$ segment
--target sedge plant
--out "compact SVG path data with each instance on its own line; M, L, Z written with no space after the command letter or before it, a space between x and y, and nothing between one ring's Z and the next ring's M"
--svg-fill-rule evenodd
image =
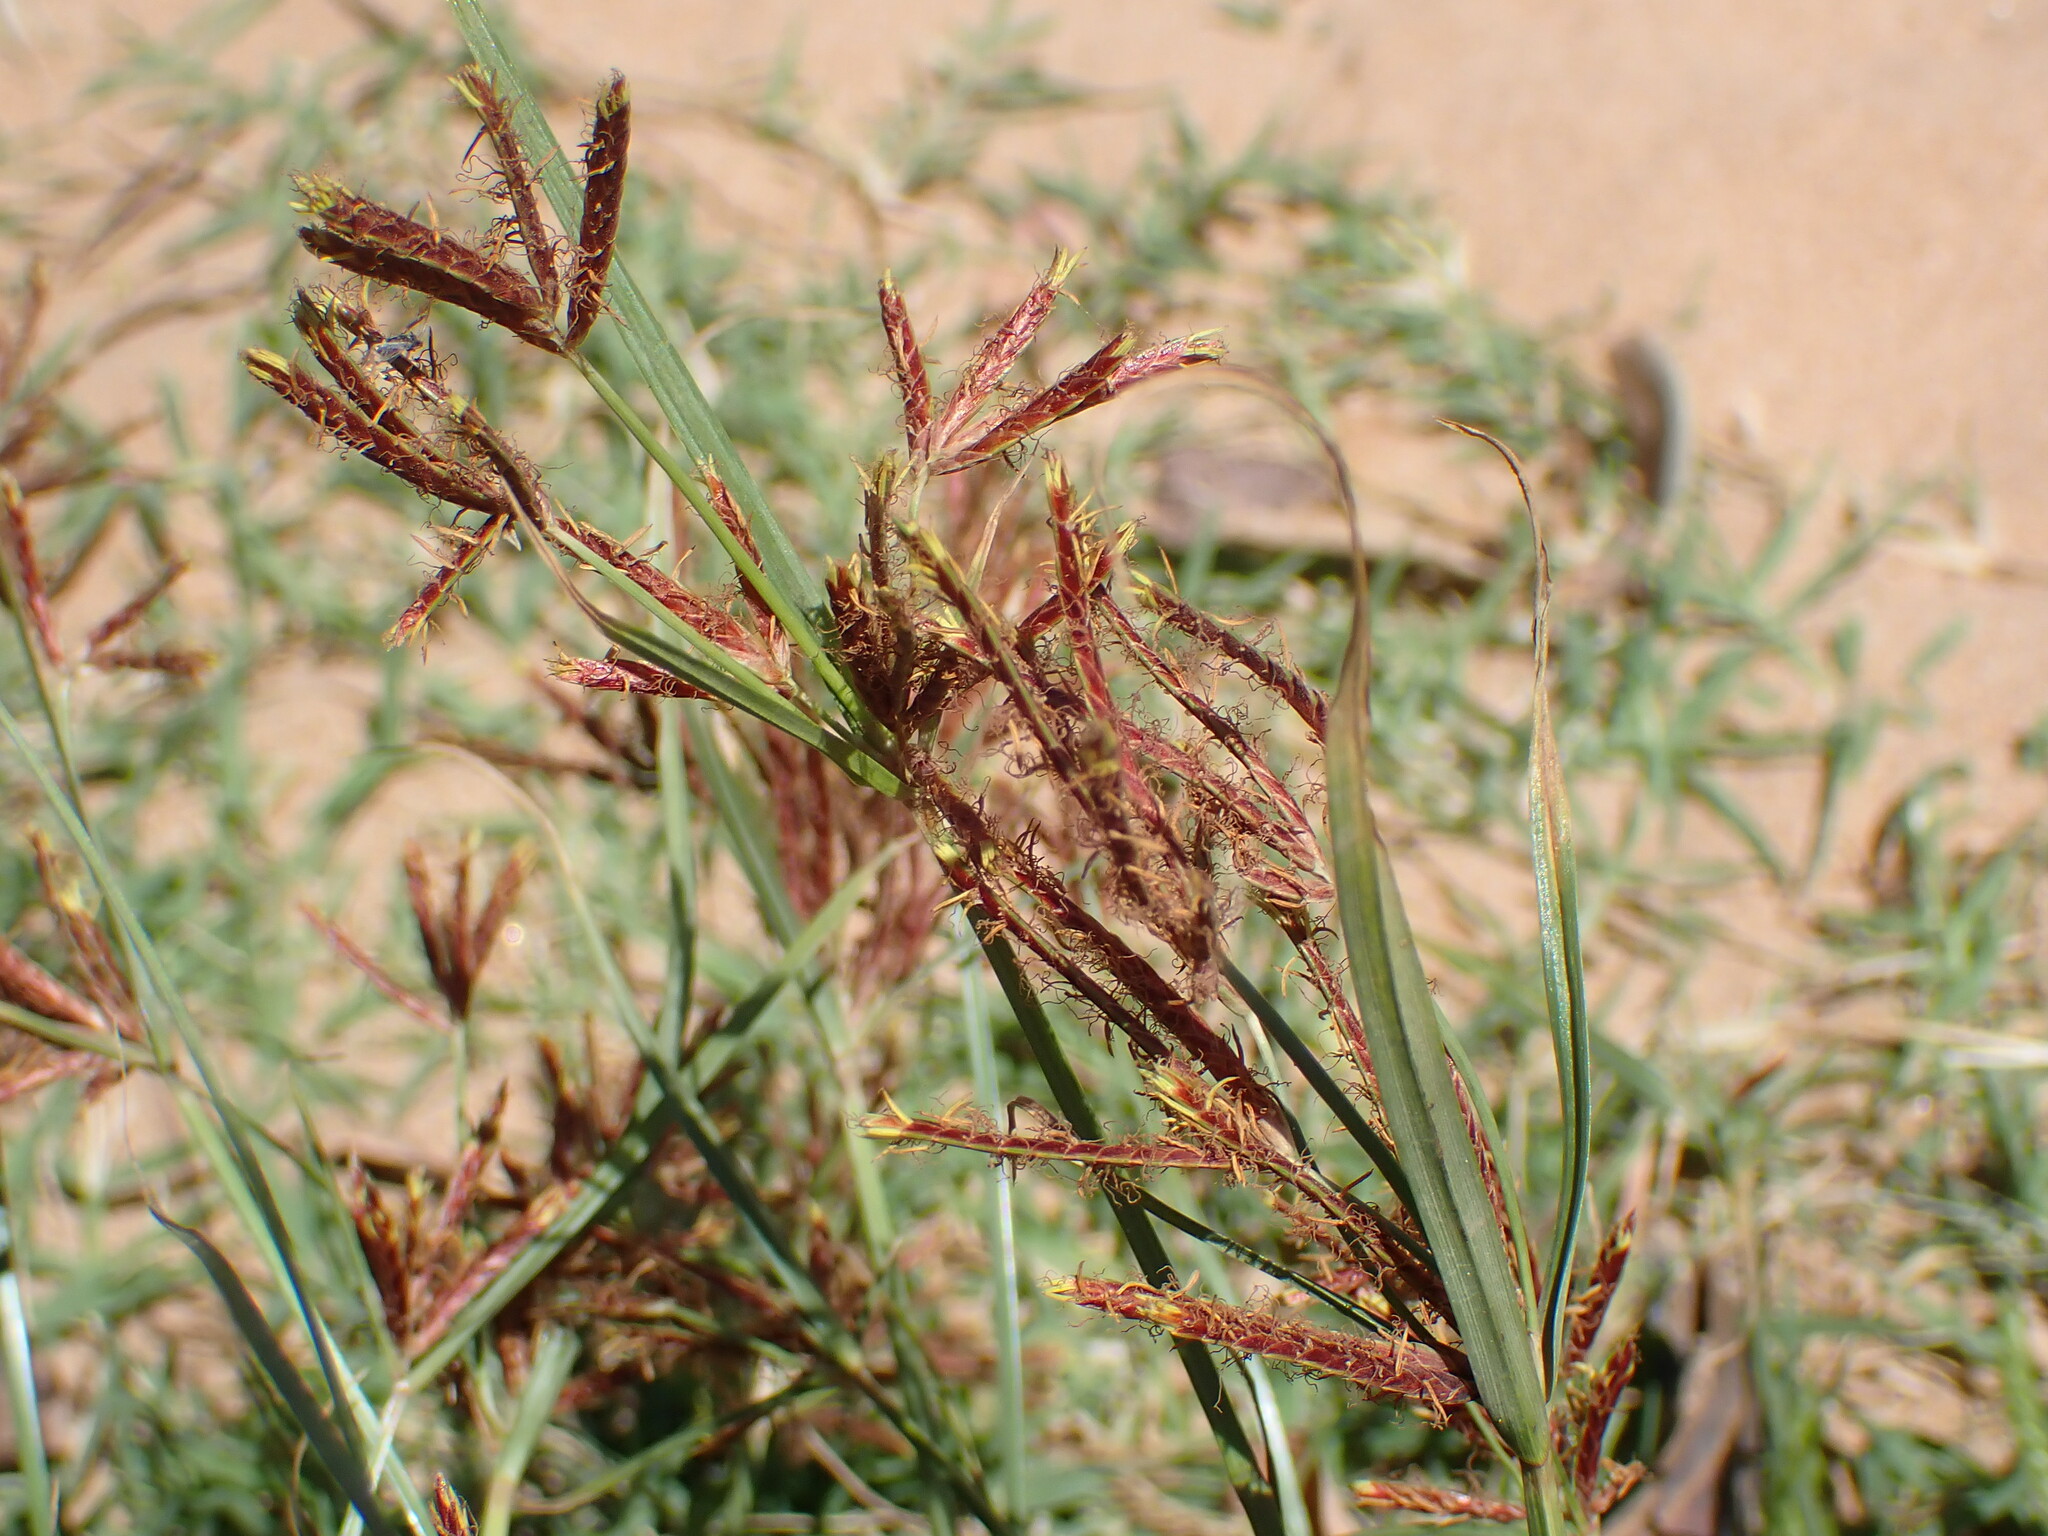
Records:
M1498 1458L1505 1480L1489 1493L1379 1480L1356 1487L1362 1506L1561 1532L1591 1530L1641 1473L1603 1454L1636 1355L1601 1327L1630 1246L1626 1221L1596 1240L1586 1217L1593 1088L1570 821L1547 697L1547 568L1538 546L1530 816L1543 970L1566 1134L1547 1242L1499 1146L1491 1109L1425 974L1371 801L1370 584L1360 555L1345 668L1328 697L1277 652L1130 567L1131 531L1111 531L1041 439L1057 424L1157 378L1217 361L1214 335L1150 341L1122 329L1037 389L1007 386L1075 267L1063 252L941 387L893 282L878 287L883 348L901 406L902 445L864 466L858 545L818 568L803 558L614 251L626 198L632 105L618 76L599 94L576 176L479 7L455 0L475 60L454 83L478 118L503 216L467 238L320 175L299 179L303 244L347 279L302 290L291 311L303 357L251 351L248 370L338 447L361 455L445 510L429 527L445 557L387 636L397 646L422 637L490 555L518 543L548 562L607 649L554 663L564 681L693 713L713 705L797 780L830 773L846 815L928 849L933 895L959 906L1053 1100L1001 1125L980 1109L915 1115L888 1104L857 1127L871 1142L1078 1168L1113 1211L1138 1273L1062 1277L1052 1295L1172 1339L1246 1516L1260 1536L1281 1536L1300 1515L1282 1477L1285 1429L1262 1412L1248 1425L1225 1383L1229 1361L1255 1359L1410 1407ZM729 590L693 589L646 548L580 520L432 351L382 317L388 299L464 311L575 370L645 451L735 571ZM619 1014L647 1070L641 1119L680 1123L793 1301L802 1343L827 1375L869 1396L938 1474L953 1514L1007 1522L900 1338L895 1382L878 1379L701 1111L693 1063L622 998ZM1255 908L1283 935L1328 1038L1301 1028L1228 953L1232 918ZM1155 1129L1124 1134L1070 1056L1062 1015L1099 1029L1129 1056ZM1253 1187L1285 1222L1278 1241L1248 1244L1159 1188L1194 1176ZM1192 1237L1279 1287L1247 1304L1180 1277L1161 1229ZM608 373L586 342L616 326L638 379ZM417 1338L406 1381L424 1387L447 1358L435 1331ZM624 1113L604 1134L623 1143L640 1123Z

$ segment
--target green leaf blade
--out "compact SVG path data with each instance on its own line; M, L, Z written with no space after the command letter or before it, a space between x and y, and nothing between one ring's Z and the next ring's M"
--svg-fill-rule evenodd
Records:
M1353 632L1331 712L1327 751L1329 823L1342 931L1350 961L1352 981L1396 1155L1412 1186L1415 1214L1433 1251L1482 1400L1523 1465L1536 1468L1551 1457L1548 1416L1524 1306L1484 1176L1457 1097L1435 1009L1368 793L1370 630L1367 581L1361 568L1355 582Z

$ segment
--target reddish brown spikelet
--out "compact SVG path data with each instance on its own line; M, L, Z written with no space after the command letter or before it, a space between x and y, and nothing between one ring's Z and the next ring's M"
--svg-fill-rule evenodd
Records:
M154 602L189 569L189 561L181 558L170 563L141 591L105 619L90 632L87 643L88 655L96 659L104 649L139 623Z
M44 903L57 920L74 972L93 1004L122 1034L132 1034L136 1020L134 999L116 946L79 897L75 883L65 877L47 840L39 833L30 834Z
M0 999L47 1019L102 1033L126 1023L129 1015L120 1005L125 999L109 996L106 1002L91 1001L77 993L0 935ZM87 1092L117 1077L119 1069L95 1052L62 1048L27 1031L10 1027L0 1030L0 1104L9 1103L54 1082L83 1075L94 1079ZM93 983L92 972L81 966L96 1000L104 989ZM79 962L76 942L67 930L75 964Z
M1432 1347L1419 1342L1352 1335L1287 1319L1254 1308L1230 1305L1187 1293L1169 1292L1136 1282L1115 1283L1081 1276L1049 1284L1048 1293L1088 1308L1160 1329L1172 1336L1272 1360L1307 1371L1344 1380L1372 1394L1406 1399L1422 1407L1435 1422L1446 1422L1450 1409L1471 1399L1470 1388Z
M1320 933L1303 921L1290 922L1283 913L1283 926L1308 967L1310 976L1327 1007L1349 1052L1371 1104L1379 1104L1379 1088L1363 1026L1343 980L1322 945Z
M303 289L295 296L291 314L296 329L340 390L369 420L400 438L418 438L420 434L350 354L336 321L341 304L330 289Z
M1170 944L1196 974L1206 971L1214 960L1214 889L1207 872L1197 867L1160 800L1128 748L1131 723L1123 718L1113 695L1094 624L1096 609L1113 607L1099 589L1110 561L1106 548L1089 533L1090 515L1076 500L1061 461L1049 457L1046 468L1047 499L1056 541L1058 590L1074 665L1083 685L1087 713L1075 735L1087 778L1072 787L1093 812L1105 837L1120 884L1135 916Z
M1573 1463L1573 1472L1581 1498L1590 1500L1599 1484L1603 1465L1602 1449L1607 1427L1624 1389L1632 1378L1639 1356L1637 1339L1631 1338L1612 1353L1596 1373L1587 1395L1587 1407Z
M478 1192L484 1172L496 1151L509 1095L509 1084L501 1082L489 1108L475 1126L469 1142L449 1181L433 1234L435 1242L453 1243L458 1240L460 1227Z
M964 445L950 452L935 468L938 473L951 473L988 457L1092 403L1132 344L1129 331L1120 331L1090 357L1061 375L1055 382L1004 413Z
M1526 1513L1521 1505L1471 1493L1409 1482L1363 1481L1352 1484L1353 1498L1362 1509L1413 1513L1437 1517L1444 1523L1463 1521L1509 1523L1522 1521Z
M1050 266L1003 324L981 343L962 368L957 385L933 431L930 447L935 453L944 451L956 434L970 422L1050 316L1064 284L1078 262L1069 252L1057 251Z
M890 276L885 274L878 287L879 305L891 358L891 375L903 404L903 421L907 446L913 455L926 451L932 422L933 402L928 366L916 338L904 300Z
M1226 351L1216 332L1199 332L1187 337L1167 340L1123 357L1096 396L1087 403L1093 405L1145 380L1188 367L1220 360Z
M379 1191L369 1181L360 1164L352 1164L344 1173L342 1187L363 1254L383 1305L386 1323L394 1337L403 1340L407 1335L412 1302L410 1231L401 1233Z
M405 437L370 416L337 391L319 383L303 369L272 352L254 349L244 354L244 364L250 374L305 416L323 436L363 455L425 495L461 507L486 512L511 511L504 490L474 468L446 458L414 437Z
M362 304L327 287L315 286L299 290L293 306L293 321L326 370L374 422L403 435L419 435L397 412L398 390L386 395L386 383L376 375L379 368L387 370L422 401L446 411L457 403L440 382L440 365L430 357L421 361L411 348L386 345L392 341ZM362 349L361 364L350 346Z
M552 333L552 318L537 287L510 267L450 233L422 223L384 205L360 197L338 181L320 175L294 178L302 200L292 206L318 221L300 228L301 242L315 255L360 276L464 309L547 351L562 350Z
M566 344L574 348L588 335L603 307L603 296L614 254L624 190L630 132L630 93L624 78L615 72L595 104L592 129L584 148L584 192L578 239L570 276Z
M652 665L623 656L614 651L601 659L562 657L549 665L551 675L587 690L676 699L709 699L712 695Z
M511 111L487 71L472 63L461 68L451 82L478 117L485 134L490 138L502 181L502 193L513 209L513 219L526 259L549 316L559 307L561 286L553 234L541 216L535 179L523 145L513 124Z
M1139 580L1139 598L1169 626L1219 652L1288 705L1306 725L1317 742L1323 741L1328 709L1327 697L1285 662L1268 655L1207 614L1155 583Z
M980 810L920 754L905 753L904 766L922 796L962 844L977 851L977 865L941 857L947 876L1066 982L1141 1055L1157 1060L1170 1053L1164 1035L1179 1045L1217 1082L1228 1082L1262 1118L1283 1119L1271 1090L1253 1074L1234 1043L1208 1022L1177 988L1075 899L1062 882L1015 841L999 837ZM992 865L1020 885L1042 912L1041 922L1031 922L990 875ZM1003 646L998 654L999 667L1015 664ZM936 547L921 537L916 544L921 555ZM982 605L979 618L990 621Z
M500 1239L490 1245L427 1307L408 1341L409 1352L415 1357L429 1349L442 1336L468 1300L482 1290L559 1217L574 1192L571 1187L557 1184L546 1186Z
M531 462L492 428L472 402L452 398L449 402L457 429L489 462L510 493L513 504L537 533L545 534L555 520L546 493Z
M5 552L29 622L48 660L54 664L62 664L62 652L59 644L21 488L13 476L0 469L0 501L4 501L4 526Z
M1215 795L1215 813L1239 823L1269 853L1290 866L1298 882L1292 888L1294 907L1310 900L1328 901L1332 891L1320 871L1320 856L1308 818L1284 780L1259 753L1245 731L1196 691L1190 679L1175 661L1149 643L1126 612L1114 603L1102 606L1123 645L1177 704L1235 759L1257 790L1255 797L1241 798L1242 792L1229 789L1196 754L1177 750L1146 731L1147 750L1193 789ZM1240 863L1241 873L1256 890L1259 878Z
M460 579L473 571L492 550L513 519L509 510L492 514L474 534L446 526L435 531L445 538L460 534L464 549L457 559L438 568L423 585L420 591L382 638L387 647L396 648L409 642L453 595Z
M707 459L699 462L697 468L713 510L756 565L760 564L760 551L747 519L737 506L722 478L711 461Z
M477 1524L468 1506L454 1490L445 1476L437 1474L432 1495L432 1509L436 1536L477 1536Z
M1165 342L1133 353L1131 333L1121 330L1087 359L1067 371L1053 383L1000 416L965 445L952 451L936 468L938 473L949 473L976 463L1062 420L1104 403L1126 388L1158 375L1220 358L1223 350L1211 334L1203 334Z
M578 544L627 577L690 628L778 688L788 682L788 669L783 660L730 614L682 586L647 559L632 552L625 544L591 525L576 523L568 529Z
M430 969L453 1019L467 1019L471 1008L475 986L528 872L528 861L516 853L503 865L480 912L472 917L470 901L471 857L466 851L454 861L451 892L445 907L434 900L423 850L415 844L407 846L404 861L408 895Z
M44 1017L91 1029L106 1029L108 1022L98 1009L51 974L0 934L0 998Z
M446 1027L447 1017L425 999L399 982L341 927L309 905L301 904L300 912L322 935L339 956L355 968L389 1001L424 1022L437 1027Z
M93 666L106 670L124 670L156 674L181 680L189 681L205 675L216 659L212 652L201 649L170 646L150 649L114 648L96 652L88 658Z
M757 569L761 564L760 550L747 518L737 505L710 459L698 462L697 470L715 514L744 550ZM757 630L774 655L777 672L786 673L788 669L788 643L780 623L751 578L742 573L740 592Z
M24 1034L11 1034L0 1038L0 1104L12 1103L52 1083L84 1076L93 1079L86 1088L89 1095L118 1076L118 1070L94 1053L59 1049Z
M1564 1362L1568 1367L1582 1360L1593 1345L1621 1281L1633 1244L1635 1214L1631 1212L1611 1229L1604 1240L1583 1288L1571 1308L1572 1319Z
M1316 1208L1294 1206L1296 1216L1369 1268L1373 1289L1407 1294L1443 1318L1451 1314L1439 1280L1410 1253L1388 1218L1328 1180L1274 1117L1260 1121L1237 1080L1220 1085L1201 1082L1182 1067L1171 1066L1146 1073L1143 1093L1166 1111L1175 1125L1190 1140L1224 1157L1235 1175L1255 1168L1269 1190L1279 1185L1295 1190ZM1464 1371L1463 1357L1444 1344L1437 1351L1454 1370Z
M1638 1485L1647 1474L1647 1468L1641 1463L1619 1464L1609 1461L1602 1464L1600 1481L1586 1500L1589 1513L1597 1517L1603 1516L1610 1511Z
M903 1149L949 1147L981 1152L1006 1161L1066 1162L1082 1166L1230 1171L1234 1161L1222 1152L1171 1139L1133 1138L1116 1141L1092 1141L1057 1132L1000 1131L986 1116L969 1110L940 1117L909 1116L892 1105L890 1113L863 1117L859 1124L862 1135Z
M1258 1167L1282 1182L1300 1185L1310 1170L1285 1132L1276 1125L1263 1125L1246 1104L1243 1079L1233 1079L1220 1084L1205 1081L1180 1065L1170 1065L1145 1072L1141 1092L1166 1112L1172 1124L1197 1141L1227 1158L1234 1172L1246 1165Z

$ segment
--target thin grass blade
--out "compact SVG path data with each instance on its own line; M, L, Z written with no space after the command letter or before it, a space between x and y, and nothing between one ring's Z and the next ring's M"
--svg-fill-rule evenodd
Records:
M1482 1400L1520 1462L1533 1469L1551 1460L1548 1416L1528 1314L1453 1083L1435 1010L1368 792L1370 635L1369 582L1354 522L1354 610L1352 634L1329 719L1327 750L1329 821L1341 921L1354 989L1396 1154L1412 1185L1415 1212L1437 1263Z
M7 1204L0 1206L0 1247L6 1268L0 1271L0 1363L4 1363L7 1397L12 1417L28 1527L34 1536L53 1536L58 1527L59 1511L42 1431L40 1396L35 1378L33 1350L21 1280L23 1265L14 1185L9 1180Z
M552 1326L545 1329L534 1346L528 1377L521 1389L511 1421L488 1482L479 1536L509 1536L520 1484L580 1350L579 1341L571 1330Z
M1535 558L1533 645L1532 729L1529 774L1530 824L1545 991L1565 1130L1558 1215L1541 1318L1547 1388L1555 1391L1578 1240L1584 1218L1592 1145L1592 1030L1586 999L1575 860L1568 797L1549 700L1549 614L1551 579L1548 553L1530 491L1517 458L1503 443L1476 429L1452 423L1453 428L1492 446L1514 474L1529 522Z
M315 1455L374 1536L398 1536L376 1500L365 1463L310 1392L261 1311L227 1259L203 1234L153 1210L153 1218L194 1254L223 1298L233 1323L284 1402Z
M998 1456L1005 1506L1013 1521L1022 1521L1028 1512L1029 1438L1019 1303L1019 1272L1012 1204L1012 1171L999 1165L990 1170L989 1246L992 1256L993 1328L997 1359ZM977 1098L992 1116L1003 1102L992 1028L978 970L968 963L961 972L963 1024L967 1035Z

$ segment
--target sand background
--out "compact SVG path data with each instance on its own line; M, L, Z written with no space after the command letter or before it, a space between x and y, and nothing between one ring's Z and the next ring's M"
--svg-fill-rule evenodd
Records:
M1682 364L1701 438L1758 448L1796 478L1825 475L1839 491L1873 497L1911 476L1945 475L1970 491L1953 539L1886 554L1851 599L1871 622L1873 668L1882 676L1960 615L1968 638L1935 678L1933 727L1893 743L1857 794L1866 815L1931 762L1961 757L1973 765L1987 827L2033 809L2039 786L2012 770L2011 741L2046 709L2048 495L2036 470L2048 453L2048 0L1934 4L1900 0L1730 0L1710 8L1659 0L1282 1L1231 8L1201 0L1040 1L1050 68L1142 104L1178 100L1223 151L1272 123L1294 144L1350 149L1386 178L1431 195L1464 236L1470 276L1519 321L1570 326L1590 365L1613 337L1647 328ZM568 80L624 66L643 95L676 102L733 98L788 51L823 130L870 120L969 11L933 0L759 0L746 6L693 0L515 0L521 24ZM120 29L167 26L189 5L4 0L0 126L47 121ZM287 0L236 49L253 71L286 54L316 55L337 30L332 0ZM1153 113L1107 111L1013 151L1070 160L1134 155L1157 129ZM434 0L377 0L393 18L427 18Z

